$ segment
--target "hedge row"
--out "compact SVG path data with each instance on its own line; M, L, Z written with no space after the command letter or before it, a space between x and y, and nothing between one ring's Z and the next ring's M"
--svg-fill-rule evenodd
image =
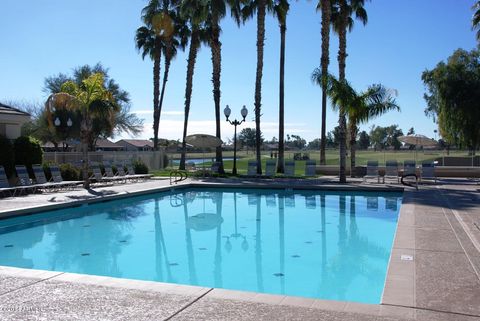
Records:
M0 163L5 169L7 176L11 177L14 172L14 165L26 165L30 172L32 164L42 164L43 154L40 142L35 138L28 136L21 136L14 140L13 145L10 140L5 137L0 135Z

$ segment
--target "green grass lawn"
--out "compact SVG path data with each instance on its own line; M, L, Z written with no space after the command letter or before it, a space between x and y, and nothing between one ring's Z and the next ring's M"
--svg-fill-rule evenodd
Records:
M377 160L380 166L384 165L386 160L396 160L401 163L406 160L415 160L419 163L426 160L432 161L436 158L447 155L442 151L410 151L387 151L359 150L356 155L356 162L357 166L366 165L368 160ZM251 152L239 151L237 154L237 170L238 174L247 174L247 168L248 160L255 159L255 155ZM338 165L339 161L338 150L326 150L327 165ZM304 176L305 161L295 161L295 176ZM319 151L302 151L302 155L308 153L310 158L316 160L318 165L320 159ZM158 176L169 176L170 171L179 167L173 166L161 171L154 171L153 173ZM216 157L214 153L204 153L205 160L210 160L204 165L208 168L210 167L212 158ZM231 173L233 166L233 160L225 160L224 165L227 173ZM270 152L264 152L262 155L262 169L265 171L266 160L270 158ZM195 159L204 157L202 153L187 153L187 159ZM449 156L467 156L469 153L462 151L451 151ZM285 159L293 159L293 155L298 151L289 151L285 153ZM233 157L233 151L225 151L223 154L224 158ZM169 159L179 159L181 154L169 154ZM350 163L349 156L347 159L347 167Z

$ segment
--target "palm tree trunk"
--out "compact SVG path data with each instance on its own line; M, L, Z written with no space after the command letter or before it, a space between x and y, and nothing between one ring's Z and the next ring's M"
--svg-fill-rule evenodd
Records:
M159 108L160 84L160 66L161 56L160 39L157 37L155 41L155 52L153 72L154 91L153 94L153 110L154 108L153 119L154 140L153 142L155 151L157 150L158 144L158 134L160 113Z
M279 135L278 150L277 173L284 173L284 84L285 62L285 53L286 31L286 21L283 21L280 26L281 41L280 52L280 70L279 93Z
M351 176L352 178L356 177L356 159L355 161L356 155L356 138L358 129L356 123L351 119L349 120L350 132L350 147L351 167Z
M257 15L257 65L256 72L255 95L255 114L256 136L256 152L257 170L257 174L262 175L261 158L261 131L260 127L261 107L261 91L263 68L264 41L265 35L265 26L266 4L266 0L259 0L258 4Z
M339 32L339 49L338 53L339 75L339 80L344 82L345 78L345 74L346 60L347 55L346 50L346 35L347 21L348 17L346 8L347 6L346 0L340 0L340 11L342 22ZM339 144L340 154L339 156L340 160L339 179L340 183L346 183L346 172L345 174L346 166L346 125L345 106L340 106L339 113Z
M328 75L329 57L329 46L331 11L331 5L330 0L321 0L322 20L321 37L322 35L322 46L321 63L322 75ZM326 120L327 98L327 84L326 78L322 80L322 118L320 154L320 165L326 165L326 158L325 154L326 142Z
M210 41L212 65L213 69L212 72L213 92L215 108L216 132L216 137L221 138L221 127L220 98L221 94L220 87L221 65L221 44L219 40L220 33L220 29L218 23L218 17L215 13L212 16L212 36ZM216 149L216 162L221 163L218 170L221 175L225 173L223 165L222 146L218 146Z
M164 75L161 92L159 101L158 110L158 129L159 127L161 112L163 104L164 97L166 86L166 84L168 80L169 71L171 63L171 47L167 47L167 50L165 56L165 66ZM171 46L171 44L168 45ZM157 149L156 147L155 150Z
M199 45L198 30L193 30L191 35L190 44L189 54L187 62L187 74L186 78L185 101L184 126L183 130L182 143L182 149L180 162L179 167L180 170L185 170L186 146L186 140L190 107L193 85L193 81L194 69L196 61L197 52Z
M82 113L81 128L80 135L82 154L82 178L84 182L82 186L86 189L90 189L90 181L88 173L88 140L91 127L89 121L89 116L88 107L82 107Z

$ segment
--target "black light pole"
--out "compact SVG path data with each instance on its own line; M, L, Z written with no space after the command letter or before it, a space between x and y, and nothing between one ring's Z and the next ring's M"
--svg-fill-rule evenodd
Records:
M248 111L244 104L243 108L241 110L241 114L243 118L243 120L239 121L235 119L233 122L229 120L229 116L231 115L231 110L228 105L227 105L225 109L224 110L225 117L227 122L234 126L234 161L233 165L232 174L235 175L237 174L236 161L236 146L237 136L236 138L237 132L237 125L239 125L244 122L246 117L248 113Z

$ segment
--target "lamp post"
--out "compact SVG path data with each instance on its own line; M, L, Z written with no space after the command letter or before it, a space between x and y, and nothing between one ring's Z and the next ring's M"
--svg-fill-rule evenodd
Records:
M233 165L232 174L235 175L237 174L236 161L236 152L237 130L237 126L244 122L246 117L248 113L248 111L244 104L243 108L241 110L241 116L244 118L240 121L239 122L236 118L234 121L230 121L229 118L231 114L231 110L228 105L227 105L225 109L224 108L224 113L227 122L234 126L234 161Z
M59 117L56 117L54 121L54 123L55 127L59 128L62 124L62 123ZM68 117L66 124L67 127L70 128L72 127L73 123L70 117ZM62 148L65 148L65 141L67 137L68 136L64 134L63 137L64 141L61 143L63 144ZM65 152L65 149L64 150Z

